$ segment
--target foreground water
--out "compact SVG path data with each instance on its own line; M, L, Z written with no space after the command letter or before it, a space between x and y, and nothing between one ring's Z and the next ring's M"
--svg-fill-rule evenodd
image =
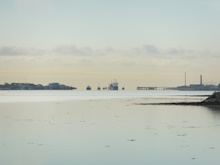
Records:
M109 164L131 165L136 164L140 165L153 164L177 164L220 165L220 160L219 156L220 150L220 109L207 107L185 106L167 106L137 105L137 103L191 101L200 101L205 99L204 95L208 95L213 92L189 92L167 91L0 91L0 164L9 165L73 165L71 164L83 165L92 164L96 165Z

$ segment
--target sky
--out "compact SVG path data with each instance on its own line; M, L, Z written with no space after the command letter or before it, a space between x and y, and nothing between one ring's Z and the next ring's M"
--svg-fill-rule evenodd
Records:
M220 77L219 73L220 69L220 49L219 45L220 41L220 0L120 0L0 0L0 84L7 82L15 82L40 83L46 85L52 82L58 82L67 85L75 86L79 89L85 89L88 84L95 90L99 84L103 88L116 79L119 83L119 87L126 87L124 89L135 90L137 86L153 86L170 87L184 85L184 76L186 71L187 77L187 84L200 84L200 76L202 73L204 84L211 84L218 85L220 82Z

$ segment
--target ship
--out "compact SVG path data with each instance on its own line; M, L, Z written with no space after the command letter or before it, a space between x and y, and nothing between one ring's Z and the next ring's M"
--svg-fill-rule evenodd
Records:
M89 86L87 86L86 90L91 90L91 87Z
M101 90L101 86L100 88L99 82L98 85L97 90Z
M109 85L108 90L118 90L118 82L115 80L116 81L110 84Z

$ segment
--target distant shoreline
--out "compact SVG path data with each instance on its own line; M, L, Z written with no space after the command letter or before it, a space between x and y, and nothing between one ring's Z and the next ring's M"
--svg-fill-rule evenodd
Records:
M25 83L14 83L8 84L10 83L5 83L4 85L0 85L0 90L73 90L78 88L74 87L68 86L61 84L60 84L56 82L54 83L49 83L48 85L44 86L41 84Z

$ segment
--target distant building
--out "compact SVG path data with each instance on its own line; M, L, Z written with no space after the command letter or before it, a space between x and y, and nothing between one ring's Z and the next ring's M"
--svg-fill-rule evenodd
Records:
M60 88L60 84L58 83L51 83L48 85L49 89L59 89Z
M188 86L180 86L175 89L179 90L183 90L187 91L200 90L209 91L213 91L220 90L220 86L210 85L203 85L202 79L202 75L200 75L200 84L191 84Z
M0 90L69 90L75 89L77 88L68 86L64 85L60 85L59 83L51 83L47 86L44 86L40 84L34 85L36 84L28 83L10 83L12 84L5 83L4 85L0 85Z

